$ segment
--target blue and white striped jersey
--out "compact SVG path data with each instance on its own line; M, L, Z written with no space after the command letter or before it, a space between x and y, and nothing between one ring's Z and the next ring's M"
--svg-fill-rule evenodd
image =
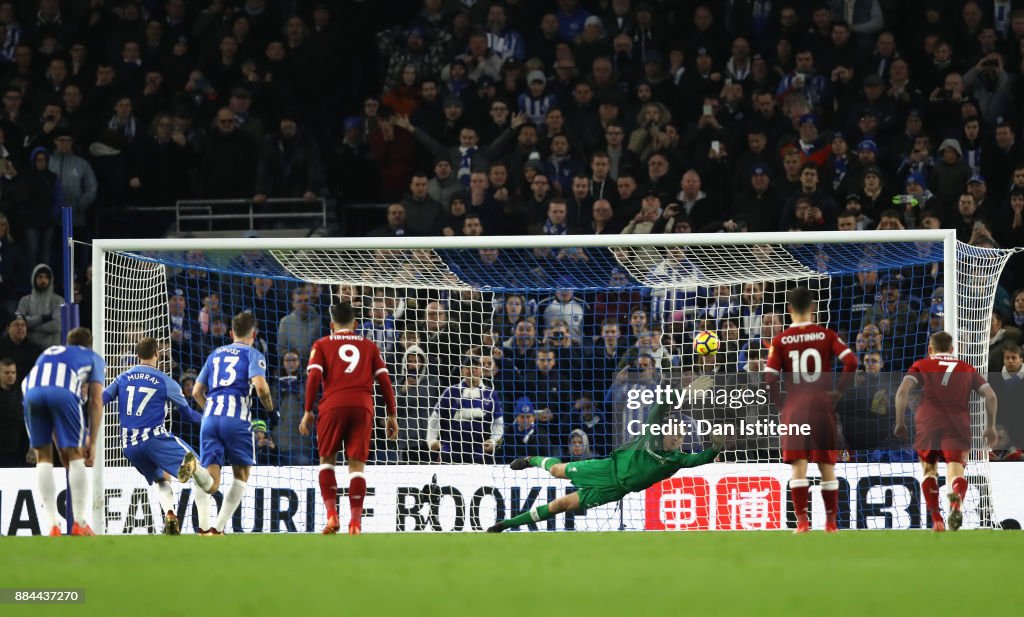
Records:
M534 98L528 93L520 94L517 100L517 107L519 112L526 114L529 121L539 127L543 123L548 112L551 108L558 105L558 99L552 94L545 94L538 98Z
M248 345L234 343L216 349L208 358L196 380L207 388L207 401L203 416L218 416L235 417L246 421L250 421L249 397L251 386L251 379L258 376L266 378L267 361L262 353Z
M40 356L26 379L22 383L23 394L35 388L47 388L52 387L66 389L74 393L82 400L82 385L92 382L104 383L105 364L102 358L89 348L74 345L68 346L50 346Z
M178 383L158 369L144 365L137 365L119 375L104 391L103 396L104 405L116 399L118 403L119 422L123 432L136 430L142 431L164 426L166 402L170 401L178 412L195 423L201 419L189 406Z

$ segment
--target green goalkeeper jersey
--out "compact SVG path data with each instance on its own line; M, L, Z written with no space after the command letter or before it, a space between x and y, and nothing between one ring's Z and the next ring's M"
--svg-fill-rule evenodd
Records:
M625 490L631 492L643 490L662 480L672 477L679 469L694 467L712 462L720 452L712 448L692 454L675 451L655 450L649 441L636 447L617 450L610 455L614 468L614 476L617 483Z
M660 481L673 476L679 469L693 467L713 462L720 452L712 448L693 454L686 453L676 450L671 451L662 449L662 437L646 431L617 448L609 457L613 464L615 481L624 489L631 492L645 489ZM672 410L660 405L654 405L648 414L644 423L646 428L656 424L667 426L666 422L674 415ZM678 423L680 418L676 417L671 420Z

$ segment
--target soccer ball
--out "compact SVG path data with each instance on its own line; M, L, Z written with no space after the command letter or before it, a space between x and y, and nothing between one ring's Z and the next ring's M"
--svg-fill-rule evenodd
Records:
M694 351L699 355L704 356L716 353L720 346L720 339L716 333L709 331L702 331L695 336L694 341Z

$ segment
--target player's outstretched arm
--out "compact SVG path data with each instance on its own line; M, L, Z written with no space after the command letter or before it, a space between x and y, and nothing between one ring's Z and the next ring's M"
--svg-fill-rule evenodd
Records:
M910 395L917 383L913 377L906 376L901 383L895 395L895 404L896 408L895 419L894 435L900 438L904 438L908 435L905 421L905 415L909 402Z
M680 468L690 468L712 463L724 449L724 438L720 436L716 438L721 440L717 445L715 438L712 438L712 447L696 453L676 453L676 462Z
M114 380L111 384L104 389L102 395L102 399L103 405L108 404L118 398L120 378Z
M189 404L184 395L180 385L165 375L165 381L168 398L172 403L177 413L193 424L200 424L202 421L202 415L196 412Z

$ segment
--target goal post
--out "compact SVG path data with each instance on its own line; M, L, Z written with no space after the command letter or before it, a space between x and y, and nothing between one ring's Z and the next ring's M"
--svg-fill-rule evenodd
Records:
M309 340L326 334L327 307L341 296L357 304L361 331L380 345L400 396L403 435L397 444L387 443L378 427L369 463L367 507L376 511L363 525L369 531L480 529L572 490L569 484L534 470L511 472L506 463L516 453L582 457L605 454L628 441L629 420L638 414L629 393L659 386L678 392L697 374L713 373L719 388L758 389L769 335L785 324L785 290L797 284L810 287L818 299L816 319L839 331L860 356L885 362L882 376L868 373L840 412L845 459L836 469L847 483L842 523L850 527L913 527L927 524L908 444L888 441L894 380L920 355L930 330L952 331L961 358L985 372L989 323L999 274L1013 251L975 248L957 242L953 230L585 236L96 240L93 244L93 345L107 360L109 381L132 365L133 342L144 335L156 337L163 350L160 367L178 381L200 368L206 353L225 341L224 320L240 309L256 313L275 393L288 403L269 415L246 497L231 527L237 531L317 531L323 523L312 440L298 437L295 356L304 367ZM788 524L788 472L779 459L777 436L735 436L722 464L690 470L645 491L541 529L680 529L781 528ZM144 482L123 457L116 409L107 407L94 469L94 529L130 534L160 524ZM988 463L981 438L982 405L974 403L967 526L987 526L993 521ZM687 419L703 426L752 426L772 419L770 406L703 403L680 410ZM703 329L719 331L724 348L715 356L696 356L691 338ZM187 486L175 491L180 515L195 517ZM169 427L195 443L199 431L168 417ZM479 401L493 394L497 406L489 411ZM700 449L709 443L698 438L684 447ZM339 490L348 485L339 460Z

